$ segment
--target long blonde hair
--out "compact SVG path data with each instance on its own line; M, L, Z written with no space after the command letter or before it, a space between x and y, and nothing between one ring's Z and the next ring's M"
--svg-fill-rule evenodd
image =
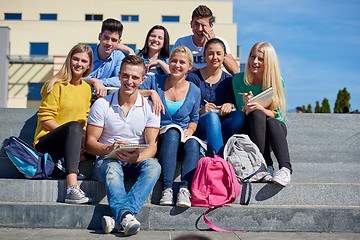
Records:
M270 87L273 87L274 93L272 99L272 103L269 108L271 110L277 113L281 113L284 115L286 111L285 88L283 85L283 81L280 72L278 57L274 48L270 43L266 42L257 42L251 49L248 57L248 61L245 68L244 77L245 80L248 85L251 85L254 79L254 74L250 70L250 66L249 68L251 54L256 50L264 54L264 61L263 59L264 68L262 85L263 91Z
M90 62L89 67L84 73L81 77L85 77L89 75L91 71L93 63L93 53L92 49L88 45L82 44L77 44L72 48L67 56L65 61L59 72L52 77L49 81L48 85L47 86L47 93L50 93L55 83L59 82L60 83L67 84L72 80L71 59L75 53L86 53L89 57Z

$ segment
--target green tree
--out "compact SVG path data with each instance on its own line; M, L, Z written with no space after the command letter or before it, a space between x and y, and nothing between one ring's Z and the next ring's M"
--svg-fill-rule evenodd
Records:
M349 101L351 97L350 96L349 92L348 92L345 87L343 90L340 89L337 95L337 99L336 100L334 109L334 113L341 113L343 112L343 108L346 107L350 108L350 104Z
M312 113L312 107L310 103L307 108L307 113Z
M316 105L314 111L316 113L320 113L321 111L320 104L319 106L319 101L316 101Z
M307 110L304 104L302 107L302 111L303 113L307 113Z
M327 98L324 98L322 102L321 111L321 113L331 113L330 106Z

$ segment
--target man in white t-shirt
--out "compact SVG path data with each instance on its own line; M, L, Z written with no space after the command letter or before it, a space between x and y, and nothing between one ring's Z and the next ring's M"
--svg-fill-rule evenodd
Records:
M138 91L138 87L145 80L145 66L141 57L130 55L123 59L120 69L119 76L121 83L120 89L116 92L103 98L98 99L91 108L88 119L87 132L86 148L89 153L99 156L94 166L94 170L93 177L97 180L104 182L110 207L114 217L104 216L102 219L102 225L105 233L109 233L115 230L121 230L127 235L137 234L140 229L140 223L135 217L145 202L152 190L161 172L161 168L158 162L154 157L157 150L157 141L160 125L160 116L155 113L153 105L151 101L141 96ZM138 148L133 152L127 152L123 149L116 152L117 159L108 160L103 157L108 154L122 144L146 144L150 146L140 153ZM131 177L137 180L128 193L127 193L124 186L124 178Z
M174 49L178 46L185 46L189 48L193 54L194 58L193 69L194 70L202 68L206 66L206 62L203 55L203 51L206 43L209 39L217 38L223 41L225 45L227 54L224 60L224 65L226 69L229 73L233 75L239 72L240 70L239 66L236 62L231 53L229 45L225 39L220 37L216 36L212 28L213 26L213 15L211 10L206 6L200 5L193 11L192 15L191 26L193 34L185 37L179 38L175 43L173 49Z

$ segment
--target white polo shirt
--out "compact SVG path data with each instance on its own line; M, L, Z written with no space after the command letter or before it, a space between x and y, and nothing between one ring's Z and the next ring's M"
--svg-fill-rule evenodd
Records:
M137 100L130 110L127 117L118 103L118 97L119 91L99 99L94 103L90 110L88 118L88 124L97 127L103 128L103 131L99 139L100 143L107 145L111 145L115 141L124 141L130 144L141 144L145 143L145 128L160 128L160 116L156 115L151 101L143 97L138 92Z

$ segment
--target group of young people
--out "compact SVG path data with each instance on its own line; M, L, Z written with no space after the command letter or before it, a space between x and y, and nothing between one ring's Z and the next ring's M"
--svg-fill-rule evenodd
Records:
M239 67L232 56L227 42L213 33L213 15L208 7L201 5L193 11L191 23L193 34L177 40L171 53L169 49L169 34L164 26L156 25L147 34L144 46L136 55L131 49L121 44L122 23L114 19L108 19L103 22L98 45L94 52L88 45L78 44L71 49L61 70L45 84L42 90L43 99L38 114L38 123L34 143L35 148L41 152L47 152L55 159L63 158L66 170L67 190L66 203L87 203L93 200L80 189L77 182L79 159L85 152L98 156L94 166L93 178L104 182L109 204L114 217L104 216L102 222L105 233L121 230L127 235L136 234L140 229L140 222L135 218L161 175L163 183L163 190L160 204L191 207L191 182L201 154L199 142L193 139L181 143L181 134L179 130L172 128L159 135L160 129L170 124L175 124L182 127L185 138L194 135L207 142L207 151L222 156L225 142L235 133L247 133L262 153L270 170L269 176L263 181L273 181L285 186L290 182L290 176L292 172L286 138L287 131L283 116L285 112L285 87L274 48L269 42L257 42L250 51L244 74L239 72ZM274 89L271 105L267 109L257 103L247 103L251 98L269 87ZM137 148L133 153L122 150L116 152L117 159L105 159L105 156L122 144L146 144L150 146L140 153ZM180 188L174 200L173 181L178 160L182 161ZM270 149L274 152L279 164L279 169L274 177ZM127 176L136 180L128 193L125 189L124 180ZM108 94L107 87L118 87L118 91ZM92 95L99 98L92 104ZM221 69L222 64L228 73Z

